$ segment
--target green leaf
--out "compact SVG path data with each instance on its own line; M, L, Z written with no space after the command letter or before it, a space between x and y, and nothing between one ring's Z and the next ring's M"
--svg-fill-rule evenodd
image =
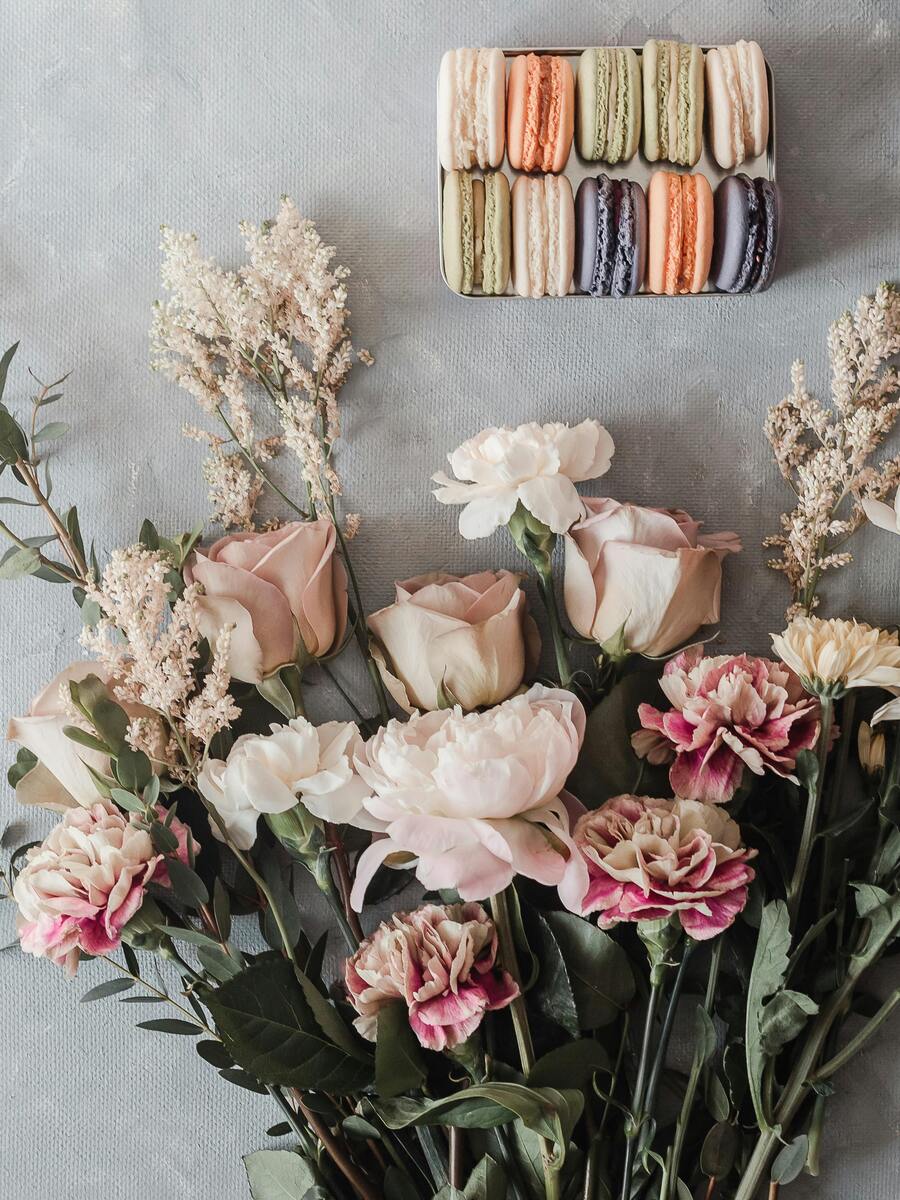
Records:
M539 1058L528 1073L527 1082L531 1087L581 1087L588 1083L596 1071L610 1072L611 1068L609 1057L604 1047L591 1038L581 1038L563 1044Z
M0 580L15 580L35 573L41 566L39 549L31 547L13 547L0 561Z
M628 1005L634 994L634 982L629 962L624 950L606 933L582 918L566 912L549 912L545 918L562 953L572 988L581 1029L589 1030L611 1023Z
M63 732L66 737L78 744L106 755L110 754L110 748L100 739L77 726L67 725L63 727Z
M60 400L63 396L63 392L57 392L35 399L34 403L35 407L39 409L56 402Z
M152 521L145 519L142 524L139 535L139 542L147 549L151 551L155 551L159 549L160 540L159 535Z
M90 718L98 734L116 754L127 749L126 737L129 725L129 719L123 708L105 695L92 704L90 711ZM120 782L135 791L140 790L120 777Z
M108 997L130 989L134 987L135 980L123 977L107 980L93 987L80 998L80 1003L88 1003Z
M18 785L38 764L38 758L25 747L19 747L15 761L9 768L7 772L7 778L11 787L15 789Z
M123 787L136 793L142 792L148 785L152 777L152 766L148 757L143 751L134 750L123 744L116 753L115 770L116 776Z
M750 1094L759 1126L764 1132L772 1128L762 1095L762 1077L767 1057L762 1042L761 1022L765 1000L781 987L788 965L788 953L790 945L790 934L788 910L783 900L769 902L763 909L747 994L745 1041L746 1064Z
M698 1005L695 1011L694 1034L694 1042L695 1054L699 1063L704 1064L712 1058L715 1053L718 1041L715 1024L703 1005Z
M0 399L2 399L5 389L9 367L20 343L17 341L8 348L0 359Z
M58 440L68 431L69 425L65 422L57 421L55 422L50 422L35 432L33 440L35 443Z
M138 1023L137 1027L153 1031L185 1036L198 1036L202 1031L198 1025L187 1021L171 1018L160 1018Z
M218 875L214 881L213 894L213 912L219 934L223 941L227 941L230 935L231 927L230 904L228 893Z
M208 890L199 875L192 869L177 858L167 858L166 864L172 889L177 899L187 906L198 908L208 902L209 898ZM172 831L167 829L166 833L173 837ZM175 837L176 848L179 843ZM153 827L154 830L157 824L155 821Z
M710 1071L707 1075L705 1080L704 1097L707 1108L715 1121L722 1122L727 1120L730 1115L730 1106L727 1093L716 1071Z
M803 750L797 755L795 773L801 785L810 794L815 788L818 780L819 766L817 754L811 750Z
M537 979L528 994L529 1001L540 1014L561 1027L572 1037L577 1038L581 1032L572 984L566 967L561 949L544 915L535 912L529 922L529 931L535 955L540 965Z
M130 812L144 812L144 803L139 797L130 792L120 788L112 788L109 795L118 806Z
M378 1012L375 1059L375 1082L377 1093L385 1099L391 1099L418 1087L426 1077L426 1069L418 1042L409 1024L408 1010L405 1002L399 1001L385 1006Z
M373 1080L373 1060L365 1044L347 1029L336 1011L308 979L304 988L291 964L285 959L260 960L204 997L229 1052L237 1063L263 1083L323 1091L341 1095L359 1090ZM341 1027L341 1045L336 1044L333 1035L337 1026Z
M740 1136L736 1128L728 1122L718 1122L709 1129L703 1142L700 1154L700 1168L704 1175L710 1178L720 1179L728 1175L734 1164L740 1144Z
M389 1165L384 1177L384 1200L420 1200L420 1193L405 1172L394 1165Z
M219 1072L221 1078L234 1085L258 1095L268 1095L267 1089L249 1073L237 1067L224 1069Z
M252 1200L304 1200L310 1190L318 1185L319 1177L310 1163L295 1152L284 1150L261 1150L245 1156L243 1160L247 1174Z
M561 1166L572 1131L582 1112L585 1097L580 1091L545 1088L530 1088L520 1084L496 1082L472 1087L435 1101L418 1101L403 1097L391 1100L372 1099L372 1103L384 1123L394 1130L410 1126L443 1124L465 1128L490 1128L518 1119L530 1130L555 1144L554 1165L557 1169Z
M206 934L192 928L182 928L175 926L162 925L158 931L169 937L172 941L188 943L192 945L210 947L218 949L220 944Z
M356 1114L352 1114L343 1120L341 1127L346 1136L362 1140L370 1139L377 1141L381 1140L381 1133L376 1127L364 1118Z
M277 673L255 685L261 697L265 700L281 714L290 720L298 715L294 699L289 690Z
M815 1015L819 1010L818 1004L804 993L788 989L784 989L776 993L763 1009L760 1021L761 1042L763 1053L770 1057L776 1055L782 1047L797 1037L804 1027L809 1016Z
M220 982L225 982L240 973L242 968L240 963L217 946L211 947L204 947L197 948L197 957L203 967L212 977Z
M209 1064L221 1071L233 1067L233 1060L224 1046L221 1042L212 1040L202 1040L197 1042L195 1048L200 1056Z
M162 854L173 853L178 850L179 844L177 836L158 819L152 822L150 826L150 834L155 849ZM173 859L167 866L172 866L176 863ZM204 895L206 895L206 890L204 886Z
M464 1200L505 1200L508 1191L506 1177L503 1171L495 1160L488 1155L484 1155L471 1173L463 1190Z
M772 1163L770 1174L770 1178L773 1182L785 1185L796 1179L804 1168L807 1160L809 1148L809 1140L807 1134L801 1134L783 1147Z

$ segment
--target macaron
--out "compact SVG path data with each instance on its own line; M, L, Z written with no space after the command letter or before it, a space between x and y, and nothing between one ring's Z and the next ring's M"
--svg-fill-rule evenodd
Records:
M647 282L650 291L657 294L675 295L701 292L708 280L712 253L714 225L712 192L707 179L701 174L681 174L658 170L651 178L648 197L649 240Z
M440 161L446 171L464 169L478 166L484 169L499 166L504 156L506 75L504 54L498 49L480 49L462 48L445 52L441 62L438 81L438 140Z
M714 284L719 290L731 293L757 292L765 289L771 281L775 270L780 240L782 216L780 194L774 182L765 178L750 179L747 175L739 173L722 180L715 193L715 252L713 257L711 275Z
M515 170L559 173L564 168L571 149L574 125L574 75L568 62L560 56L529 53L514 57L510 71L507 94L507 151L510 164Z
M704 100L703 53L698 45L650 39L645 43L642 54L644 129L644 155L650 161L666 160L686 166L695 166L702 152Z
M714 159L723 169L730 170L747 159L761 156L765 151L769 135L769 102L766 63L760 46L754 41L741 40L732 46L720 46L709 50L706 57L706 76L709 135Z
M464 171L455 171L445 174L443 196L443 252L445 277L450 287L456 292L469 295L478 287L485 295L499 295L505 291L509 280L511 251L511 211L509 183L503 172L489 172L479 179Z
M575 224L574 203L571 185L565 176L548 174L540 176L518 176L512 187L513 240L513 284L517 294L524 297L561 296L567 294L571 286L574 262Z
M600 47L584 50L579 61L576 86L576 145L582 158L589 161L603 161L612 164L631 159L637 151L640 138L642 110L641 75L638 57L632 48Z
M600 177L584 179L579 186L576 201L575 283L580 290L596 297L611 296L618 298L635 295L643 283L646 270L648 236L647 207L645 193L638 183L622 179L613 180L603 173Z

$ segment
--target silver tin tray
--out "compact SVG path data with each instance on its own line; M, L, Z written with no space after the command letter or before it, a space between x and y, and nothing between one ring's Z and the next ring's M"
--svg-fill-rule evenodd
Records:
M757 158L747 159L735 170L727 171L719 167L708 148L708 132L704 127L704 144L700 159L690 173L704 173L714 191L723 178L739 172L755 177L766 177L774 182L776 178L776 121L774 79L771 67L766 59L770 117L769 138L766 152ZM611 178L625 178L640 183L646 192L652 174L658 170L688 172L687 168L664 161L650 163L644 157L641 148L630 162L613 165L582 160L573 139L573 146L563 174L568 178L574 194L583 179L605 173ZM578 60L586 47L576 48L507 48L502 51L507 59L530 53L557 55L567 59L577 75ZM732 293L719 292L708 283L702 292L672 297L648 292L644 284L637 296L627 299L688 300L709 297L732 297ZM448 288L442 246L444 170L438 156L438 247L441 275ZM506 292L499 296L487 296L478 291L466 296L453 292L463 300L530 300L516 295L510 279ZM611 297L593 297L575 290L573 284L565 297L541 297L545 300L622 300ZM499 167L511 182L523 172L514 170L505 155ZM632 46L640 57L643 46ZM704 54L712 47L702 46ZM476 167L472 173L481 174Z

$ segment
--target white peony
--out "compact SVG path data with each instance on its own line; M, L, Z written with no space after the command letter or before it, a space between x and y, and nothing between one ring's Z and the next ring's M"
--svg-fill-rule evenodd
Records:
M226 760L206 760L198 779L199 791L223 821L230 841L240 850L249 850L255 842L259 815L283 813L295 807L299 799L314 816L337 823L353 821L368 790L353 768L354 756L362 750L363 742L356 725L351 722L329 722L317 727L301 716L282 726L273 724L269 735L249 734L238 737ZM215 821L210 822L213 834L220 840L225 840Z
M395 862L416 860L417 877L426 888L454 888L464 900L482 899L503 890L517 872L546 884L559 885L570 866L583 869L569 836L569 800L562 791L575 764L584 734L585 712L579 700L568 691L537 686L486 711L465 714L458 708L413 715L407 722L392 720L369 740L355 765L371 791L355 824L381 833L359 859L351 902L360 910L367 885L380 864L393 855Z
M514 429L490 427L461 445L448 456L455 480L440 471L432 479L441 486L433 493L441 503L466 505L459 519L460 534L467 539L484 538L508 523L519 503L554 533L564 533L586 513L574 483L603 476L610 467L614 448L612 437L597 420L585 420L573 428L564 423L526 423Z

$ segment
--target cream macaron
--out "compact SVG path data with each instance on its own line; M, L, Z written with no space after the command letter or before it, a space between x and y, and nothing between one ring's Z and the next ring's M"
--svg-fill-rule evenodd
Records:
M513 284L518 295L531 298L566 295L571 288L574 266L575 226L574 197L567 177L558 175L522 176L515 179L512 190L513 230Z
M499 49L481 49L461 48L445 52L441 62L438 81L438 144L440 161L446 171L466 169L476 166L486 169L499 166L503 158L505 143L506 72L504 56Z
M711 48L706 57L706 83L709 132L712 152L720 167L729 170L765 152L769 135L769 102L766 63L760 46L754 41L740 41L734 45Z

